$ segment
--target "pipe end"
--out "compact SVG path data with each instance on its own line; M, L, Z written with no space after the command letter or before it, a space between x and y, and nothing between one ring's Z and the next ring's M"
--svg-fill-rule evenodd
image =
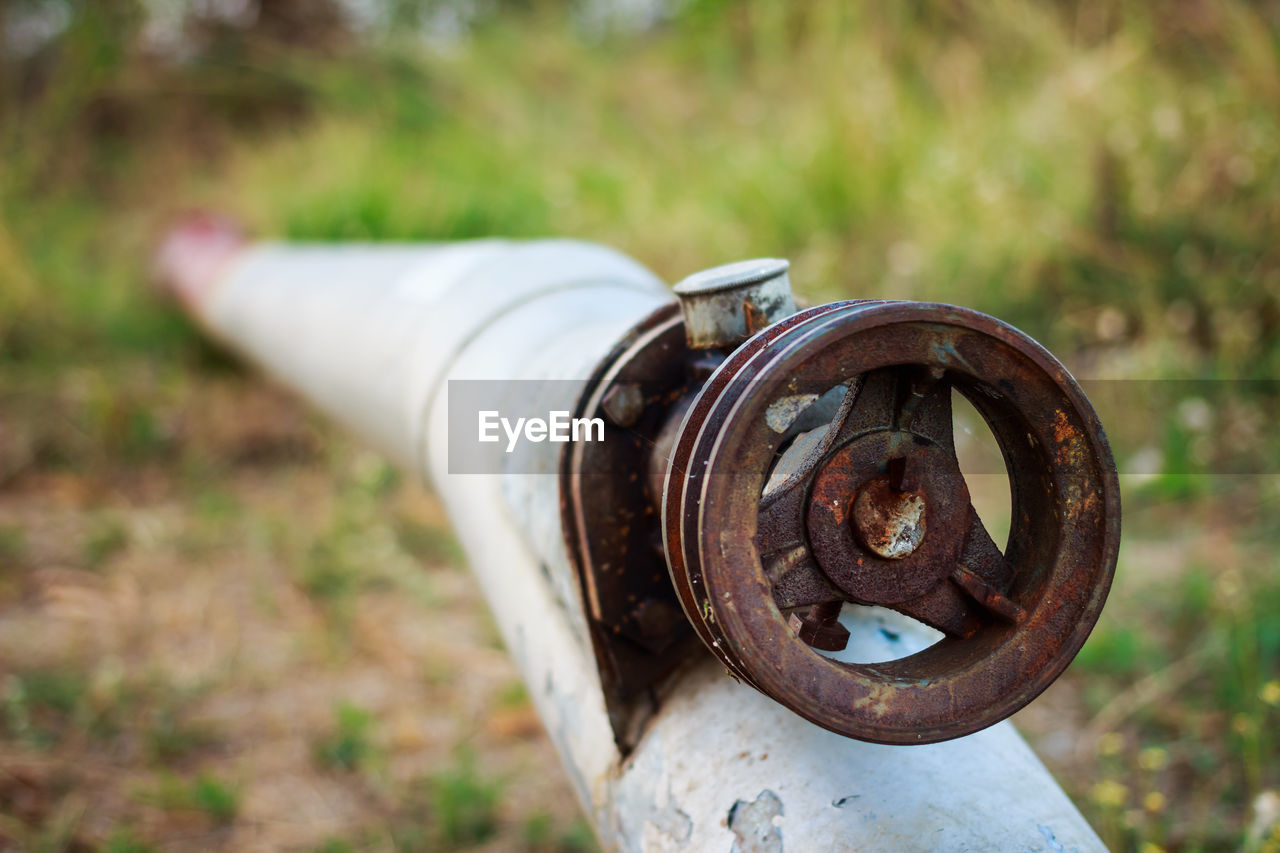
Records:
M244 248L248 242L244 229L232 219L212 212L198 211L182 215L162 238L154 257L153 272L161 290L181 303L187 311L198 314L230 263Z

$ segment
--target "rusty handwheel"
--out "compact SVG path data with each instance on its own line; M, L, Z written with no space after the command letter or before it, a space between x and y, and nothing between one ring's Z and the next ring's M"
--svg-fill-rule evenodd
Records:
M977 312L940 304L862 301L816 306L763 330L732 353L702 388L681 425L664 486L662 514L664 542L675 590L700 637L732 673L818 725L851 737L891 744L931 743L971 733L1005 718L1034 698L1066 668L1095 624L1110 586L1119 544L1119 492L1112 456L1096 414L1070 374L1036 342L1009 326ZM1005 459L1012 503L1009 542L1002 552L973 508L952 441L951 390L963 395L985 419ZM837 661L817 651L842 645L836 615L845 604L888 607L942 631L942 640L915 654L888 662L856 664Z

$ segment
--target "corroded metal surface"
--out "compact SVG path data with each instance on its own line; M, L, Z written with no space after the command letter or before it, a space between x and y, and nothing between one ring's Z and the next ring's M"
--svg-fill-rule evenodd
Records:
M793 631L807 644L811 647L828 651L840 651L847 647L851 633L838 621L843 604L837 600L816 603L802 616L796 611L790 615L788 622Z
M919 435L898 430L873 430L828 453L808 480L799 479L781 496L776 491L762 508L760 540L766 559L777 547L803 543L805 537L824 574L853 600L891 606L926 594L949 574L965 543L970 495L949 451ZM885 472L889 461L906 458L919 473L916 488L908 491L894 490ZM911 518L911 508L921 511L915 530L919 537L909 550L893 538ZM866 383L859 394L864 398L876 392L875 383ZM794 516L799 511L807 516L802 526ZM926 511L929 536L924 536Z
M926 530L926 499L922 490L901 491L893 488L888 477L879 477L872 480L858 492L854 506L853 521L860 542L877 555L889 559L901 559L913 554L923 541Z
M663 504L664 533L674 585L700 637L732 672L815 723L850 736L886 743L925 743L953 738L990 725L1026 704L1064 670L1096 622L1113 573L1119 539L1119 499L1114 464L1096 414L1066 370L1035 342L1005 324L973 311L935 304L857 302L811 308L757 336L729 356L692 405L676 440ZM843 664L816 653L787 621L788 608L836 603L883 604L944 631L944 639L914 656L873 664ZM985 418L1004 454L1013 494L1012 532L1004 552L997 547L970 504L951 440L951 389L962 393ZM800 459L777 429L778 400L817 399L839 386L848 389L832 423L812 431Z
M706 598L698 587L702 582L701 573L687 571L688 561L684 555L685 537L683 506L697 498L685 496L696 494L706 469L691 467L690 463L695 443L712 418L714 404L735 375L736 366L804 321L836 310L840 305L832 304L815 307L787 318L763 331L734 353L712 373L686 413L669 456L663 493L661 522L664 549L676 593L695 630L706 646L737 676L751 684L751 679L721 647L719 639L707 623L712 618L710 608L702 609Z
M736 346L767 326L795 313L796 309L787 272L790 263L782 259L765 258L738 262L703 270L686 278L674 287L682 309L686 338L690 348L703 350Z
M688 349L677 304L664 305L633 329L598 366L573 416L603 414L607 424L604 441L569 443L562 454L560 469L562 519L568 551L580 579L591 636L614 736L620 748L629 751L640 728L654 708L653 693L659 682L698 650L689 623L683 616L665 568L657 520L658 494L654 492L655 479L646 475L655 451L671 434L669 423L703 382L708 355Z

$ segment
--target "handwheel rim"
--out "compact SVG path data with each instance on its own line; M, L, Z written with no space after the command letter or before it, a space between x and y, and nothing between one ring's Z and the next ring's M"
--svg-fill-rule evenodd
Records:
M673 583L682 607L703 643L738 677L753 683L749 675L741 669L737 661L727 656L717 633L708 626L701 602L704 598L696 588L701 579L699 573L687 571L690 561L687 551L686 518L682 508L691 497L701 478L701 472L691 467L690 462L701 433L708 426L708 417L719 396L740 370L779 337L791 330L855 302L829 303L806 309L759 332L729 356L712 374L685 415L672 455L664 486L662 516L661 520L664 549Z
M681 434L696 433L677 454L687 470L708 470L677 494L669 477L665 527L679 526L678 549L669 551L672 573L692 600L684 605L703 639L731 670L802 716L842 734L882 743L928 743L961 736L1003 719L1033 699L1066 668L1095 624L1110 585L1119 543L1119 493L1112 456L1096 414L1067 370L1033 340L1005 324L977 312L929 303L845 303L806 313L741 358L728 360L691 410ZM812 391L837 375L862 374L900 364L941 365L986 419L1004 452L1013 495L1010 548L1021 564L1015 577L1027 622L1009 627L993 623L968 640L946 639L906 659L875 664L845 664L820 655L796 638L776 604L754 543L760 491L775 444L761 415L780 392ZM1021 432L1033 439L1020 450ZM1025 541L1035 531L1039 544Z

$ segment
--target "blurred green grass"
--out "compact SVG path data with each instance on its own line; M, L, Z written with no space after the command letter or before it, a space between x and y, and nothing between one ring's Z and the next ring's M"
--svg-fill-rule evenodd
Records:
M66 2L62 35L0 66L0 420L0 488L33 471L71 471L108 481L124 468L150 466L178 478L214 528L190 548L212 547L238 510L220 490L226 463L199 452L172 423L190 375L216 380L234 369L148 287L148 254L173 214L199 205L235 214L261 237L320 240L448 240L487 236L571 235L620 247L671 280L714 263L752 256L788 256L799 291L812 300L868 295L968 304L1019 325L1084 375L1123 379L1275 379L1280 363L1280 11L1276 2L973 2L869 4L688 0L653 27L635 29L558 2L497 4L457 41L427 46L406 25L450 3L395 3L397 24L355 33L315 4L264 3L256 24L193 18L180 59L150 52L141 3ZM1054 767L1115 849L1220 850L1244 845L1255 802L1280 786L1280 589L1275 477L1209 477L1218 450L1246 451L1258 471L1278 470L1268 384L1234 395L1213 426L1133 405L1108 425L1126 451L1155 450L1164 472L1126 491L1126 544L1113 603L1066 681L1084 752ZM340 639L350 598L379 583L403 583L430 601L429 582L382 578L358 562L363 527L384 489L377 471L368 484L350 484L330 531L309 545L266 531L305 593L325 605ZM53 736L91 717L74 673L20 674L8 689L9 737ZM131 546L126 530L104 513L82 543L81 564L98 570ZM454 560L448 538L406 522L393 533L407 550ZM22 565L27 540L21 528L0 529L0 562ZM313 458L316 448L286 444L266 452ZM475 836L482 823L466 817L458 838ZM1174 554L1157 545L1182 536Z
M436 54L394 35L337 55L255 40L237 51L217 41L194 60L170 68L127 50L142 24L113 5L81 4L36 96L10 94L3 184L6 351L81 351L84 344L158 352L187 340L190 332L168 312L140 310L137 284L155 228L175 208L204 202L236 214L262 235L304 240L421 239L571 234L620 246L672 278L719 259L764 254L791 256L806 294L944 297L999 314L1060 348L1138 339L1165 344L1157 368L1269 377L1275 369L1280 269L1275 198L1280 194L1280 73L1268 8L1231 2L1187 20L1181 5L1026 4L1003 1L928 12L822 3L784 9L765 3L690 3L676 20L650 33L582 35L552 11L488 20L461 46Z

